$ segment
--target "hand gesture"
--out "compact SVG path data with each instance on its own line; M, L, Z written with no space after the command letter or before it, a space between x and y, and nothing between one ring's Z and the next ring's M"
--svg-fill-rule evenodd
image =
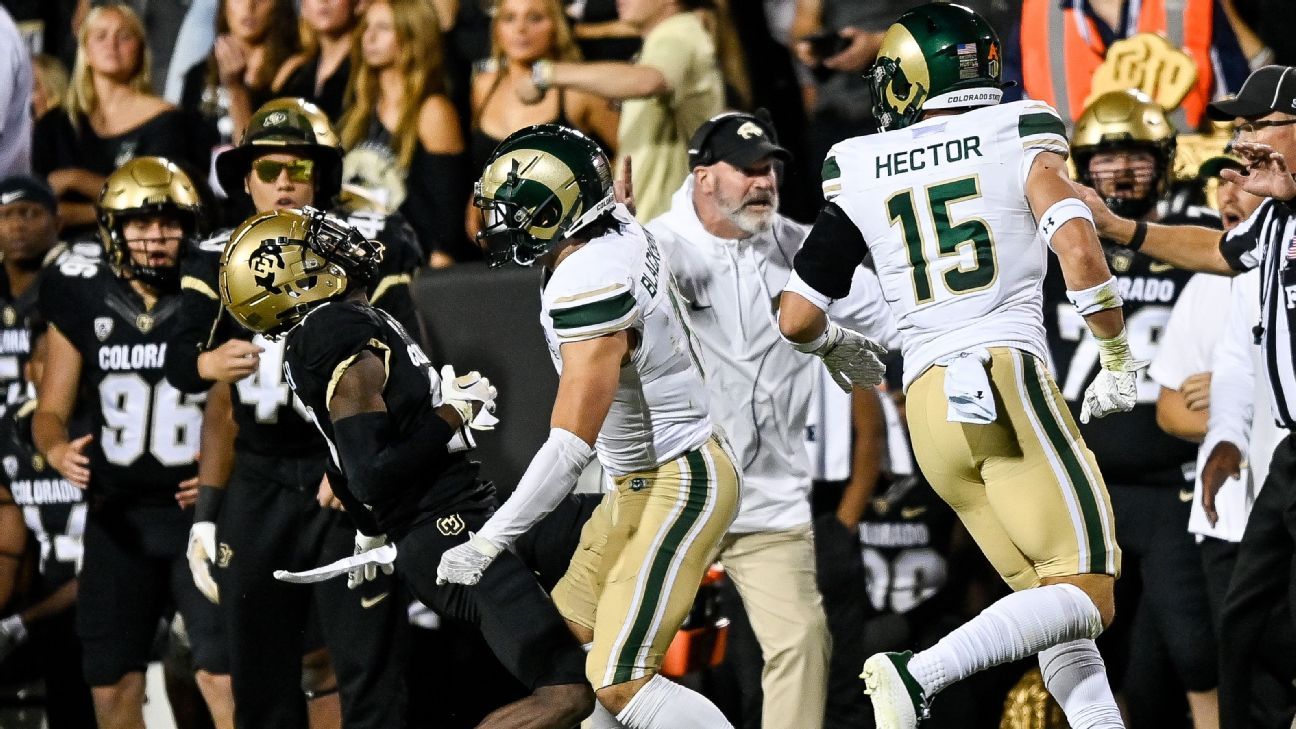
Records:
M220 85L227 88L242 86L244 82L244 76L248 67L248 55L247 50L241 42L229 35L221 35L214 42L214 53L217 64L217 73Z
M83 489L88 487L90 472L89 468L90 460L84 453L85 448L93 441L93 435L87 434L69 442L58 445L51 449L47 455L50 463L62 476L74 485Z
M838 35L848 40L850 44L839 53L823 60L822 66L837 71L855 72L864 70L875 61L884 33L846 26L838 31Z
M1208 521L1212 526L1216 525L1218 518L1215 500L1220 489L1229 477L1238 478L1241 474L1242 454L1236 445L1228 442L1221 442L1215 446L1204 465L1201 473L1202 489L1202 506Z
M213 349L199 354L197 365L199 376L208 381L232 384L256 372L260 364L259 355L265 350L251 342L239 339L230 339Z
M1094 189L1078 183L1072 183L1079 199L1088 206L1092 214L1095 228L1099 236L1113 239L1115 227L1124 220L1109 209L1103 199Z
M1296 181L1289 171L1283 155L1277 152L1269 145L1255 142L1233 142L1232 150L1250 163L1245 172L1226 168L1221 174L1222 178L1240 186L1247 192L1257 196L1287 201L1296 198Z
M542 101L545 96L545 92L535 85L530 73L520 74L514 79L513 87L517 98L525 105L533 105Z

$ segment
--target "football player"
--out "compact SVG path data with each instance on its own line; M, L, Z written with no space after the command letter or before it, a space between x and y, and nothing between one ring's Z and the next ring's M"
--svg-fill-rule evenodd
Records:
M57 201L49 187L43 181L27 176L14 176L0 180L0 253L3 257L0 273L0 403L11 404L31 397L22 374L32 346L32 327L37 308L37 277L47 259L58 244L59 219L57 213Z
M879 653L866 660L863 673L880 729L913 728L941 689L989 666L1038 654L1047 684L1076 728L1122 726L1094 639L1112 622L1114 581L1120 565L1110 504L1100 473L1045 365L1048 356L1039 294L1050 247L1060 260L1071 300L1094 334L1102 369L1085 395L1082 420L1132 408L1138 371L1147 366L1130 352L1117 288L1094 232L1091 215L1067 175L1065 125L1052 108L1033 100L1000 105L1002 43L983 17L957 4L929 3L906 13L888 29L870 76L881 133L836 144L823 164L826 204L794 263L794 274L780 300L781 329L796 349L821 356L832 375L866 387L882 380L876 344L828 320L828 304L849 292L851 271L870 253L901 333L908 420L916 457L925 477L957 514L1013 592L920 653Z
M1133 726L1154 725L1163 717L1182 710L1184 691L1198 724L1218 714L1216 695L1218 653L1211 623L1205 576L1193 537L1185 529L1191 512L1196 445L1167 434L1157 424L1156 403L1161 387L1143 371L1137 379L1134 409L1080 429L1108 483L1127 577L1117 595L1119 612L1131 617L1102 645L1109 658L1128 655L1113 671ZM1136 90L1107 92L1089 104L1077 121L1069 142L1079 181L1095 189L1113 212L1140 221L1218 226L1218 216L1208 208L1192 206L1173 211L1164 199L1174 165L1175 129L1160 106ZM1194 273L1162 263L1126 247L1104 241L1103 252L1118 284L1132 352L1138 359L1154 360L1173 306ZM1074 415L1081 411L1084 388L1099 367L1099 346L1068 298L1064 271L1052 260L1044 284L1044 307L1054 374Z
M232 231L216 233L183 263L181 326L171 341L166 371L169 381L183 392L210 392L204 422L199 495L188 551L195 584L222 607L230 642L231 670L239 727L306 727L302 661L305 634L328 645L338 682L328 672L308 674L326 681L310 688L313 697L339 690L345 726L356 729L398 728L405 723L404 644L405 607L394 582L385 576L357 595L335 580L308 589L274 580L273 571L300 569L351 555L356 528L347 514L326 507L329 495L324 476L328 448L283 379L284 343L248 331L224 313L218 295L219 255ZM340 189L341 155L337 138L321 110L299 99L276 99L256 110L242 145L223 152L215 162L225 190L245 189L258 212L331 202ZM402 220L367 216L361 220L391 253L373 286L374 300L414 331L417 326L408 284L421 256Z
M40 311L49 323L47 364L31 426L36 447L65 479L86 490L91 504L84 531L85 556L79 579L77 620L84 651L84 670L101 726L143 729L144 676L159 618L173 605L183 614L196 659L198 681L218 729L233 727L233 712L223 634L217 609L192 585L184 554L191 518L174 504L180 483L195 476L203 399L181 394L162 377L168 340L177 326L181 299L179 265L198 233L202 209L198 192L189 177L170 161L155 157L138 157L126 163L107 178L97 207L105 258L65 255L41 282ZM67 428L80 392L90 393L91 432L71 440Z
M438 371L395 318L370 304L365 290L377 274L381 247L335 217L309 208L257 214L234 231L222 255L219 291L227 310L244 326L267 337L286 336L284 376L324 438L331 455L328 480L361 531L356 546L373 548L301 579L317 580L346 572L352 585L373 579L379 571L398 571L415 596L438 613L477 624L496 656L533 694L491 713L480 727L569 727L590 713L594 698L582 675L583 653L529 569L512 553L502 557L475 588L438 585L432 566L443 552L465 542L486 520L496 504L493 485L477 479L477 467L464 453L475 445L469 429L492 427L495 389L476 373L457 378L449 365Z
M472 539L442 555L437 579L474 585L502 553L571 491L584 468L597 455L614 485L582 530L581 547L553 593L557 606L579 640L591 646L585 672L598 695L597 726L614 726L612 719L630 729L729 727L728 721L708 699L659 675L663 653L692 606L699 585L738 509L740 481L728 449L713 429L696 345L663 252L623 205L615 201L609 162L594 141L563 126L548 124L521 129L498 145L478 183L475 205L483 210L484 226L479 236L493 265L541 263L545 270L540 320L560 380L548 437L510 497Z
M80 673L81 651L75 629L76 573L82 560L82 539L88 507L83 492L65 479L36 451L31 439L31 419L38 402L34 399L22 399L9 405L0 416L0 504L12 504L21 511L21 522L16 532L24 540L29 532L39 546L39 558L34 597L0 621L0 664L12 657L38 669L45 683L45 712L49 729L94 729L95 718L89 689ZM45 338L38 332L31 342L22 380L38 388L44 366ZM15 653L23 645L29 652Z

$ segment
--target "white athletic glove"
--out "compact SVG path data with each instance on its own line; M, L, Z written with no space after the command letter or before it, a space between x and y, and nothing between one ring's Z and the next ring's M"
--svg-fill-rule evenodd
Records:
M0 663L5 660L28 638L28 632L20 615L15 614L0 621Z
M459 414L462 424L446 446L449 453L468 450L477 447L470 430L492 430L499 420L493 415L497 390L479 372L473 371L458 377L450 364L441 367L441 398L443 403L454 408ZM480 409L474 414L473 403L481 403Z
M195 585L206 598L213 603L219 603L219 589L213 577L211 569L215 562L217 554L216 537L216 523L209 521L198 521L191 526L186 554L193 581Z
M851 393L852 386L871 387L881 384L885 375L885 366L879 358L888 351L884 346L851 329L844 328L830 321L822 337L808 343L791 342L793 349L820 357L833 380L844 392Z
M390 575L394 573L394 565L389 563L370 562L357 566L347 572L347 585L349 589L356 589L368 582L376 580L380 570L383 574ZM359 555L383 547L386 543L386 535L370 537L360 532L356 532L355 545L353 555Z
M490 541L469 531L469 540L443 553L437 569L437 585L450 584L474 585L478 583L483 573L498 555L503 550Z
M1126 331L1122 330L1120 334L1109 339L1095 338L1099 347L1101 370L1085 391L1080 416L1081 423L1088 423L1091 418L1101 418L1115 412L1127 412L1133 408L1137 399L1137 381L1141 371L1149 367L1150 361L1135 359L1129 348Z

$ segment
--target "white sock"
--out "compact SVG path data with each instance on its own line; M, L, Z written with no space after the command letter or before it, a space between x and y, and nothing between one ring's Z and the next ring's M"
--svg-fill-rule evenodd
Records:
M1068 584L1056 584L1025 590L1008 595L985 609L982 613L944 637L934 646L915 655L908 664L909 670L929 698L951 684L992 666L1024 658L1061 643L1095 637L1102 632L1101 617L1096 606L1083 590Z
M1124 724L1106 675L1104 662L1093 640L1083 639L1060 644L1040 651L1039 662L1045 685L1051 694L1061 705L1072 729L1124 729Z
M600 703L596 700L594 703L594 709L591 715L585 721L583 725L584 729L624 729L624 726Z
M733 729L732 725L714 705L703 696L658 674L654 674L652 678L640 689L621 712L615 718L628 729Z

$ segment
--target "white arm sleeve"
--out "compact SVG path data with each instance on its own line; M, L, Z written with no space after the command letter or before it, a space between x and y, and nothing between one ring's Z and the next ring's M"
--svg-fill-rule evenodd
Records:
M547 440L536 453L513 493L482 527L478 535L501 547L507 547L554 509L575 485L581 473L594 455L594 449L573 433L560 428L552 428Z
M1254 398L1255 374L1251 350L1254 346L1250 317L1253 302L1249 300L1248 289L1239 278L1234 280L1228 327L1213 355L1208 430L1201 448L1208 455L1219 442L1233 443L1245 456L1247 452L1254 411Z
M828 315L836 322L884 345L889 349L898 349L900 345L898 330L889 306L883 297L880 282L875 272L860 265L855 271L849 296L832 301L827 310ZM793 290L789 284L788 290Z

